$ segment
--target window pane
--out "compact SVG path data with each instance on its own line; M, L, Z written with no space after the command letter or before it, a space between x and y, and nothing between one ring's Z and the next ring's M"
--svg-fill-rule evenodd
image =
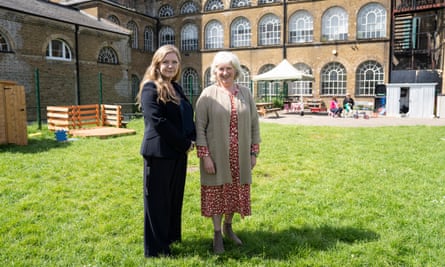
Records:
M357 90L356 94L360 96L375 96L375 85L384 83L384 73L382 65L377 62L373 61L368 61L361 64L358 68L356 74L356 88Z
M289 22L289 43L294 43L313 42L313 18L308 12L304 11L300 11L292 15Z
M231 47L241 47L250 46L251 44L251 29L250 22L245 18L237 18L233 23L231 27L231 40L232 42Z
M326 11L322 18L322 41L343 40L347 40L348 36L348 16L345 10L339 7L334 7Z
M212 49L223 48L223 37L224 33L223 32L223 28L221 23L217 21L212 21L206 26L205 33L205 48L208 49Z
M118 64L118 61L116 52L110 47L106 47L102 48L99 54L98 61L99 63L110 64Z
M341 95L346 95L346 83L347 79L346 74L346 70L342 64L335 62L327 64L322 70L321 75L321 95L328 95L332 96Z
M196 25L190 24L186 24L183 28L181 32L181 50L184 51L194 51L198 50L198 29Z
M224 9L224 5L222 1L220 0L208 0L207 4L205 6L205 11L209 11L222 10Z
M188 68L184 70L182 75L181 84L184 90L185 95L189 97L193 95L194 96L199 95L200 93L199 78L197 71L191 68Z
M357 18L357 39L379 38L386 37L386 11L384 7L379 4L373 3L367 5L363 8L360 11Z
M160 30L159 35L159 46L170 44L174 45L175 43L175 35L173 29L169 27L164 27Z
M281 27L280 20L277 16L270 14L269 14L265 16L260 20L258 32L259 32L259 44L262 45L275 45L280 44L281 40L280 37L281 31Z

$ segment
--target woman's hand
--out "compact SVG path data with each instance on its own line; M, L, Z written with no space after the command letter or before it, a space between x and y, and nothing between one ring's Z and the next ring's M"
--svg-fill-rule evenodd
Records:
M202 158L202 159L204 163L204 167L205 171L209 174L215 174L216 172L214 164L212 158L210 156L206 156Z

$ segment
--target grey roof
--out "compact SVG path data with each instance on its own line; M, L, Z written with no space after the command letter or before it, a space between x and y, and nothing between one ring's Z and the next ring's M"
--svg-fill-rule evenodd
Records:
M95 1L93 0L63 0L65 1L60 1L60 4L63 5L69 5L71 6L72 5L86 3ZM117 4L117 3L110 1L106 0L102 0L102 2L104 2L113 4Z
M91 15L73 8L47 2L43 0L0 0L0 8L6 9L50 19L78 25L104 31L114 32L115 33L129 35L132 31L105 20L101 20Z

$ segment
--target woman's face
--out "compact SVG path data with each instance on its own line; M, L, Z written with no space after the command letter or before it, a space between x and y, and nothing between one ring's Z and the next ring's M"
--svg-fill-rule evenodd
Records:
M231 63L221 63L223 64L218 64L216 70L216 78L219 83L225 86L229 86L233 85L236 71L232 65Z
M159 65L161 75L165 78L163 79L171 80L176 74L178 70L179 64L179 60L175 53L168 53L160 63L160 67Z

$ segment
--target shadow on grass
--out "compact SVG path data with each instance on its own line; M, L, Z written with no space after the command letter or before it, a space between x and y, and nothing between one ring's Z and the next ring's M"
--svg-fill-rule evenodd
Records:
M12 144L4 145L0 145L0 153L4 152L15 153L21 153L25 154L45 152L53 149L64 148L70 145L70 142L59 142L54 139L46 138L38 138L40 139L33 138L29 138L28 141L28 145L21 146Z
M369 242L377 240L381 237L373 231L351 227L322 226L317 228L308 227L298 228L292 227L286 230L279 232L267 232L263 231L247 232L239 231L238 234L245 244L240 247L235 246L229 241L225 240L225 244L226 252L220 256L224 258L240 259L245 258L263 258L281 260L285 260L297 255L310 254L311 251L325 251L335 248L339 243L352 244L358 242ZM211 247L212 239L195 239L193 240L184 240L177 248L178 256L197 255L203 258L213 256Z

